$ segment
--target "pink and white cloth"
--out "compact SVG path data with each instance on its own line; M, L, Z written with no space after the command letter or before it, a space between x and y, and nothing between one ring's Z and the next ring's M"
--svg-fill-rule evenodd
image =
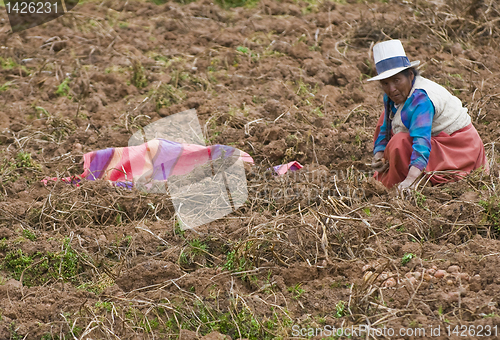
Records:
M134 182L140 178L149 180L166 181L171 175L186 175L198 167L218 159L227 159L234 156L234 161L241 159L242 161L254 164L252 157L247 153L233 147L219 144L210 146L180 143L161 139L155 139L137 146L110 148L94 151L84 154L83 174L79 176L61 178L65 182L76 184L82 179L92 180L101 179L108 180L119 186L131 188ZM291 162L286 164L275 166L274 169L277 175L281 175L289 171L294 171L303 167L297 162ZM57 180L57 178L49 178L43 180L44 185L49 180Z

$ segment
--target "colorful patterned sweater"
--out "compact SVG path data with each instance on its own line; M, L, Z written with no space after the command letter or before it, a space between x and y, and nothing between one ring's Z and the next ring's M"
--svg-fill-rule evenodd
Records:
M414 166L423 171L428 163L431 147L431 134L432 124L435 112L434 106L429 97L424 90L416 89L405 102L401 110L400 117L403 124L408 130L410 135L413 139L413 153L412 151L410 166ZM390 111L390 118L395 116L399 107L384 93L385 118L379 134L375 142L374 149L374 154L380 151L384 151L389 139L386 133L391 130L391 120L387 116Z

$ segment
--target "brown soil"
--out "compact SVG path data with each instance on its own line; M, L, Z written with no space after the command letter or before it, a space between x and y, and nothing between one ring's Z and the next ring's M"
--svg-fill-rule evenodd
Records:
M496 1L350 1L346 3L262 0L253 6L225 9L207 0L183 4L172 2L160 5L138 0L102 0L80 3L71 13L39 27L11 34L6 13L0 10L0 339L210 339L237 338L262 339L310 338L317 328L371 324L375 328L411 329L441 327L440 339L493 338L465 333L446 334L447 326L500 332L499 214L497 154L500 68L500 8ZM421 60L421 74L447 87L464 102L486 146L492 169L491 175L478 172L457 183L421 189L410 200L400 200L369 176L374 128L382 109L380 85L364 81L375 74L370 49L372 43L389 37L401 39L411 60ZM135 131L163 117L195 107L208 142L233 145L253 155L257 165L246 170L250 191L248 203L235 213L194 230L182 231L176 226L173 207L166 196L114 188L107 183L84 182L78 187L58 182L42 186L41 178L81 174L81 154L97 149L124 146ZM306 168L276 179L266 168L296 159ZM293 333L294 327L307 329L299 336ZM395 336L386 338L430 338L429 332L425 337Z

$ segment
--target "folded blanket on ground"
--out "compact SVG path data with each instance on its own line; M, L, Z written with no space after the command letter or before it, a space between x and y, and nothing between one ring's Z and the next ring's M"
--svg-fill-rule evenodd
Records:
M244 152L230 146L221 145L205 146L193 144L183 144L162 139L155 139L141 145L118 148L110 148L91 152L84 155L84 172L81 176L89 180L106 179L114 182L129 181L145 176L153 180L167 180L170 175L183 175L189 173L199 166L206 165L210 160L225 159L241 160L254 164L251 156Z
M239 160L253 164L254 162L250 155L240 150L230 146L222 145L207 146L174 142L163 139L155 139L137 146L104 149L84 154L83 174L79 176L61 178L65 182L77 184L80 178L90 180L103 179L112 181L116 185L130 188L138 179L147 180L165 181L171 176L188 174L198 167L222 160L223 166L229 167ZM297 162L291 162L273 167L277 175L281 175L290 170L294 171L303 167ZM53 178L42 180L46 185L48 180L57 180Z

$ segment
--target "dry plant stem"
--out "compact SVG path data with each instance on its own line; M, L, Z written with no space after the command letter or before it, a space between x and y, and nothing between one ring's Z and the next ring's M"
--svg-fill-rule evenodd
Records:
M142 230L150 234L154 237L161 241L164 245L169 246L168 242L167 242L163 239L157 235L155 235L152 231L145 227L136 226L135 228L138 229Z
M418 286L417 286L409 300L406 306L407 309L413 301L414 298L423 282L424 278L425 270L422 270L421 277L421 279Z

